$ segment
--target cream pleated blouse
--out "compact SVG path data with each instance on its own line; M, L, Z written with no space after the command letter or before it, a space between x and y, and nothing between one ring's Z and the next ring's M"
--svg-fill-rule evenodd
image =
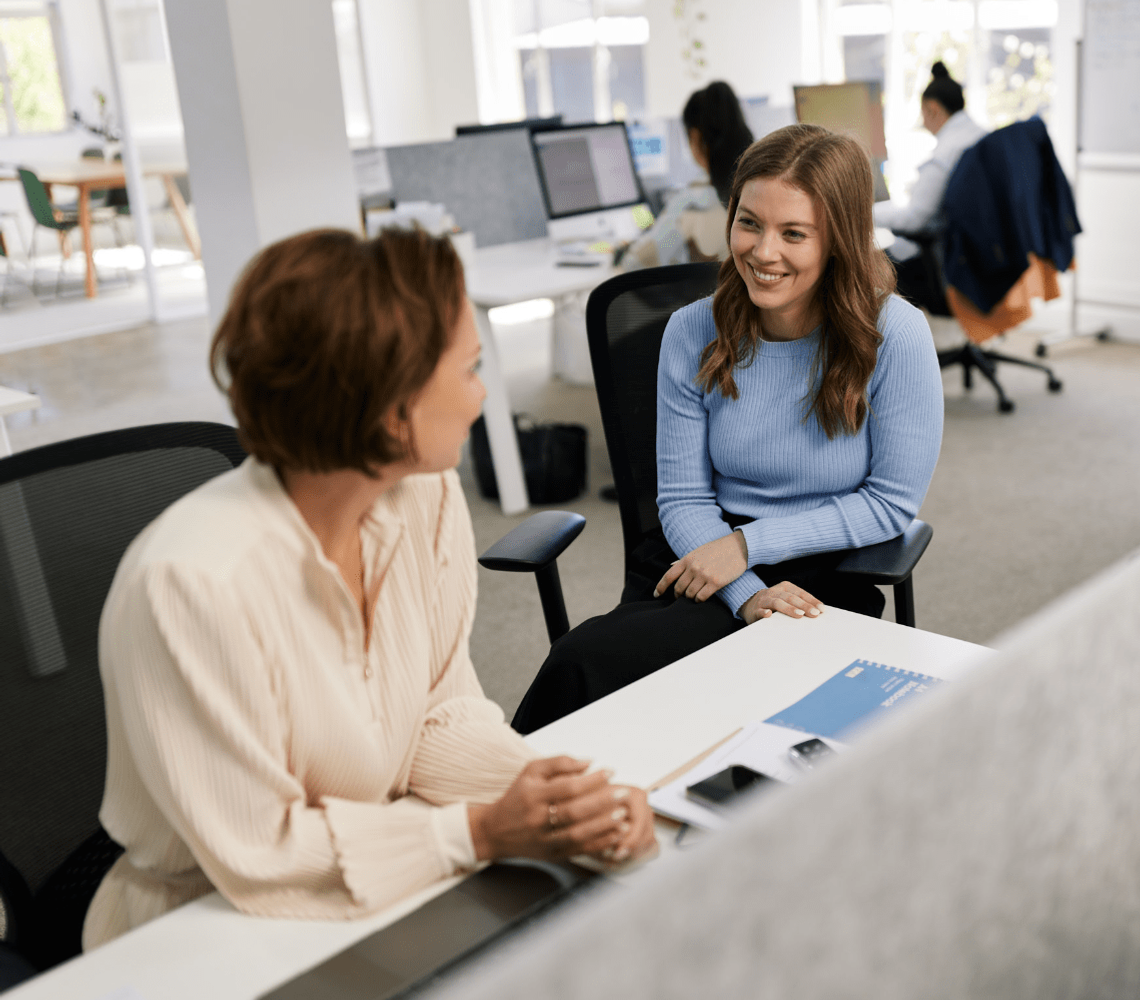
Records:
M367 586L381 580L368 650L359 607L270 467L251 459L173 504L133 542L117 571L100 623L100 660L108 724L108 771L100 821L126 852L105 877L87 914L83 946L89 949L215 888L242 912L281 917L345 919L371 912L475 861L464 803L498 799L533 753L505 723L500 708L484 697L467 651L476 597L475 552L469 515L455 472L408 477L381 498L360 526Z

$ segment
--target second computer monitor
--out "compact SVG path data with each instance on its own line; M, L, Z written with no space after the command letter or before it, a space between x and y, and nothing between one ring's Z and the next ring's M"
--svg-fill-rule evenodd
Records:
M877 81L853 81L844 83L793 87L797 121L824 126L833 131L851 135L862 143L873 158L883 161L887 156L882 106L881 88Z
M621 122L600 125L585 124L532 133L531 138L549 218L554 219L636 204L643 200L635 170L625 126Z
M890 196L883 176L883 164L887 157L881 87L877 81L853 81L840 84L797 86L793 87L797 121L819 125L838 133L850 135L862 144L867 151L873 166L874 197L877 202L888 200Z

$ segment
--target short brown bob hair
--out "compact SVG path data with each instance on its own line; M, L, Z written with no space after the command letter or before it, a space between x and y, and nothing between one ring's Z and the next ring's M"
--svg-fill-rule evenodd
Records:
M409 402L425 386L457 327L465 299L463 268L451 242L419 231L385 230L369 241L343 230L326 229L302 233L268 246L251 261L240 278L211 345L211 368L216 383L228 394L243 446L261 461L280 469L315 472L352 468L374 476L382 466L414 454L414 444L389 430L390 413L405 421Z

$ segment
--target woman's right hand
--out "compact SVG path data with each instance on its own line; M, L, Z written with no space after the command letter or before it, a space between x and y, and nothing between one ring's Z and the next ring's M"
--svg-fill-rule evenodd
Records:
M759 591L746 601L739 610L740 617L748 624L778 612L793 618L816 617L824 611L823 603L805 590L786 580L769 588Z
M602 771L586 774L589 763L563 756L533 761L526 765L504 795L490 805L468 804L468 816L477 859L484 860L505 857L525 857L554 860L581 854L599 854L623 840L630 827L630 789L609 784L609 773Z

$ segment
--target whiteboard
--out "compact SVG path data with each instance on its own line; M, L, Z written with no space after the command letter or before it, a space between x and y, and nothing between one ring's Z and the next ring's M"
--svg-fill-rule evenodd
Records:
M1084 37L1081 56L1080 149L1092 153L1140 153L1140 0L1086 0Z

